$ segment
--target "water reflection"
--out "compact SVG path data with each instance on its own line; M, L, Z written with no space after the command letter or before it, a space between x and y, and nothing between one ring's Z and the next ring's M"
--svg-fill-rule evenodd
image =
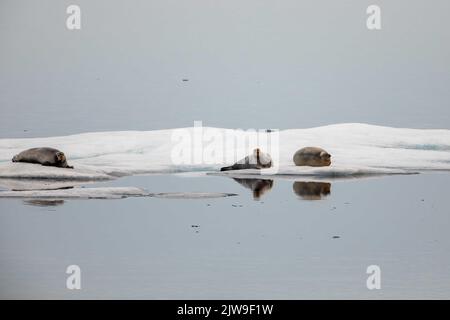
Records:
M320 200L324 197L328 196L331 192L331 183L325 182L312 182L296 181L293 185L293 189L294 193L300 197L305 200Z
M64 204L64 200L54 200L36 199L32 199L30 200L23 200L24 205L34 206L41 207L51 207L60 206Z
M273 180L265 179L259 179L237 178L233 178L234 180L246 188L250 189L252 192L254 201L255 200L259 200L262 195L269 191L270 191L273 186Z

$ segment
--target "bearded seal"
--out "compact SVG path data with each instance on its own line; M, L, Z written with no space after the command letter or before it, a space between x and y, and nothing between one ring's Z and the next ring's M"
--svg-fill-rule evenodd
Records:
M293 161L296 166L310 166L317 167L326 166L330 166L331 162L331 155L322 148L314 147L306 147L299 150L295 153L293 157Z
M68 168L73 169L73 166L69 166L66 159L64 153L58 150L53 148L44 147L42 148L33 148L23 151L16 155L12 158L12 162L20 162L33 163L40 164L46 166L52 166L64 168Z
M223 167L219 171L237 170L246 169L255 169L270 168L272 165L272 160L269 154L263 152L258 148L254 149L252 154L240 160L231 166Z

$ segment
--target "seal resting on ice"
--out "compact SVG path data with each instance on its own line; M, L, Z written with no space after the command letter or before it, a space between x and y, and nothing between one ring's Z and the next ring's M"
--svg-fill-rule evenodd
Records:
M40 164L46 166L52 166L64 168L68 168L73 169L73 166L69 166L66 158L63 152L53 148L44 147L42 148L33 148L23 151L16 155L12 158L12 162L22 162Z
M263 152L258 148L254 149L252 154L240 160L231 166L223 167L222 166L221 171L235 170L248 169L255 169L270 168L272 165L272 160L269 154Z
M311 166L316 167L329 166L331 163L331 155L323 149L318 147L306 147L299 150L295 153L293 157L293 161L296 166Z

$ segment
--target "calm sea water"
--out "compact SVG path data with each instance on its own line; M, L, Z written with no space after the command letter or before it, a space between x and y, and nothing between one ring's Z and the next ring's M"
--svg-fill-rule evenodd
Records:
M309 298L450 298L450 235L448 231L450 226L448 189L450 174L425 174L344 181L332 181L316 184L280 179L258 185L266 191L256 200L252 191L242 184L250 185L249 181L238 182L226 177L192 177L181 175L154 175L123 178L103 185L142 187L154 192L234 192L239 196L217 199L180 200L149 198L132 198L117 200L70 200L54 202L42 202L7 199L0 199L0 298L62 298L66 299L117 298L184 299L195 298L281 298L286 299ZM73 264L81 267L81 290L66 290L66 267ZM377 264L381 269L381 290L366 289L366 267Z
M287 1L142 1L133 5L117 0L77 1L82 11L82 30L70 31L65 26L67 1L0 1L0 138L25 138L59 136L88 132L127 130L149 130L192 126L195 120L202 120L204 126L231 128L305 128L345 122L358 122L408 128L449 128L450 49L448 19L450 1L382 1L382 30L368 31L366 25L368 3L357 0L308 2ZM236 197L208 200L176 200L149 198L132 198L117 200L76 200L52 202L0 199L0 298L450 298L449 173L445 173L332 182L320 185L284 180L265 182L236 181L222 177L191 177L175 175L127 177L103 185L143 187L154 192L214 191L239 193ZM82 269L82 290L66 290L66 268L73 263ZM366 289L366 267L373 264L381 266L381 290ZM267 190L257 201L246 184Z

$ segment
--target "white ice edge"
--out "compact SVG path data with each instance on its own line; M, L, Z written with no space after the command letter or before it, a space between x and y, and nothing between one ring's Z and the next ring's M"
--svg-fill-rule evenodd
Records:
M51 200L60 199L118 199L132 197L148 197L172 199L210 199L227 197L237 195L232 193L204 192L185 192L163 193L151 193L144 189L135 187L115 187L81 188L74 187L76 188L52 190L36 190L14 191L0 191L0 198L12 198L35 199L47 199Z
M114 176L109 175L96 168L91 168L81 165L74 169L61 168L48 166L43 166L38 164L22 163L14 163L6 163L0 164L0 178L15 179L39 179L60 180L83 181L101 181L114 179Z
M450 130L440 129L412 129L394 128L362 124L336 124L317 128L284 130L279 132L279 154L277 175L292 175L302 177L348 177L389 174L402 174L435 170L450 171ZM129 131L85 133L67 136L43 138L17 139L0 139L0 178L26 178L89 181L104 180L126 175L160 173L217 172L221 166L233 164L223 162L212 164L174 165L170 155L176 142L171 141L173 130L158 130L156 131ZM64 151L73 170L27 164L11 163L11 157L25 149L40 146L53 147ZM323 168L295 167L292 163L292 155L299 149L306 146L320 146L332 154L332 166ZM210 135L230 133L249 138L256 133L226 129L204 127L203 131ZM248 150L239 148L224 151L238 159L244 157ZM185 128L186 132L192 132L194 128ZM259 174L267 175L263 169ZM266 176L274 176L272 171ZM245 174L255 174L250 171Z
M137 197L148 196L149 194L146 190L134 187L101 187L99 188L77 188L53 190L38 190L16 191L4 191L0 192L0 198L28 198L51 199L117 199L129 197Z
M389 168L353 167L348 167L344 166L340 167L331 166L327 167L297 167L293 165L281 168L274 172L265 169L259 170L252 169L228 171L208 173L210 175L237 177L243 177L245 176L257 178L257 177L268 178L272 177L275 178L286 176L295 177L301 179L301 178L316 177L326 179L361 177L378 176L382 175L415 174L419 172L415 170L387 169Z
M34 190L51 190L69 188L95 183L95 181L71 180L66 180L40 179L32 178L34 179L19 178L21 179L9 178L0 178L0 190L13 190L17 191Z

